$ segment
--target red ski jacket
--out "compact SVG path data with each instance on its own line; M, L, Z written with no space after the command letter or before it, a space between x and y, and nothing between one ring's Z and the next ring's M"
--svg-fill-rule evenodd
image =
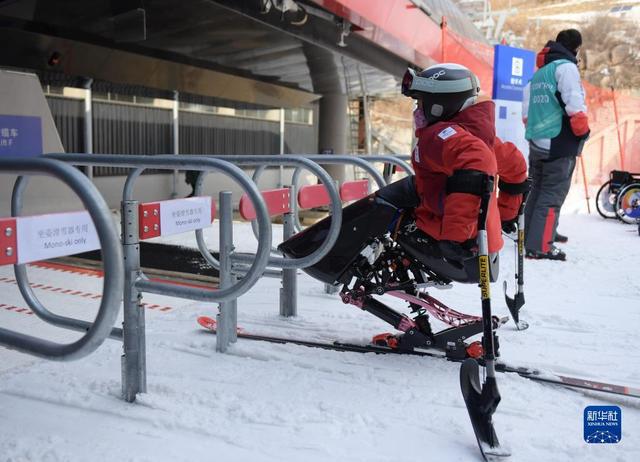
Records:
M417 227L435 239L462 242L476 238L480 196L466 193L452 193L447 195L445 191L447 179L457 170L477 170L494 176L497 189L498 177L505 183L523 183L527 178L527 167L523 155L511 142L502 142L495 134L495 109L493 101L485 101L471 106L450 119L416 130L418 141L412 155L412 162L416 176L416 186L421 202L415 211ZM501 221L515 219L522 199L522 194L513 195L502 192L497 198L495 188L490 203L487 227L489 252L497 252L502 248Z

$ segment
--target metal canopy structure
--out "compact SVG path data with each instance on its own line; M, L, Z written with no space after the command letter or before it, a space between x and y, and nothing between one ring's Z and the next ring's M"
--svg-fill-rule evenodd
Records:
M46 82L71 82L79 77L93 78L94 83L109 82L127 88L145 88L166 97L176 90L181 93L181 99L190 94L228 101L234 104L273 107L294 107L307 106L324 94L344 94L355 97L364 93L362 82L369 95L393 92L408 62L385 48L351 32L351 23L311 2L256 0L237 1L225 0L136 0L0 0L0 41L6 44L0 65L37 70Z
M325 94L344 94L352 98L365 94L374 95L397 92L398 80L408 65L424 67L439 59L439 24L443 15L448 14L458 33L476 41L479 35L472 23L450 0L412 1L308 0L80 0L0 0L0 39L4 45L0 65L38 71L44 83L82 85L82 78L93 78L94 88L102 82L119 86L118 91L171 97L173 91L179 91L182 99L191 95L208 98L214 104L220 101L238 107L305 107Z

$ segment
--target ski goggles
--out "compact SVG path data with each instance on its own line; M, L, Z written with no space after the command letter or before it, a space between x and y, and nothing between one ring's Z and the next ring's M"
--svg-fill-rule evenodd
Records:
M401 91L404 96L410 97L415 99L420 98L422 93L459 93L475 90L477 94L480 90L479 84L474 75L454 80L437 80L438 72L431 77L424 77L417 75L413 69L408 68L403 77L401 85ZM442 74L443 76L447 69L442 69Z
M415 98L419 97L413 86L414 80L418 77L413 69L408 68L403 77L401 85L401 91L402 95L409 97Z

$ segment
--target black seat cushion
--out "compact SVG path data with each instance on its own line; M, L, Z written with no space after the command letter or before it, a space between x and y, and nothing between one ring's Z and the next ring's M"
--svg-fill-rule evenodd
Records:
M418 228L413 220L408 220L402 224L396 237L396 242L412 257L438 276L442 278L462 283L479 283L479 264L477 256L463 261L448 259L443 256L438 246L438 241L426 234ZM496 282L499 271L499 254L490 254L490 276L491 282Z

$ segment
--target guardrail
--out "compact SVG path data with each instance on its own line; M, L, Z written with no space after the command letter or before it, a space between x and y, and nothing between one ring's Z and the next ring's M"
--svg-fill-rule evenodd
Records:
M225 156L224 158L243 164L257 167L253 175L253 180L257 184L265 168L270 165L295 165L301 158L321 164L351 164L359 167L366 171L380 188L386 185L385 180L371 164L377 162L387 163L399 166L409 174L413 173L410 166L401 160L388 156L369 156L357 157L346 155L317 155L289 156ZM306 169L311 171L321 180L321 184L308 187L314 201L321 205L330 207L332 219L327 237L321 246L312 254L298 261L297 269L313 265L331 249L339 232L341 221L341 202L362 197L368 193L368 180L366 192L359 191L363 184L355 182L347 187L352 189L344 193L352 195L352 199L343 195L343 184L337 199L333 191L334 183L330 178L323 178L313 169L306 166ZM288 193L282 191L275 191L275 201L270 211L272 215L283 215L283 239L287 239L300 230L299 209L301 205L298 187L299 178L305 166L297 166L292 176L290 190L288 194L290 204L288 208L283 205L279 195ZM267 270L266 275L282 278L282 287L280 293L280 315L285 316L295 316L297 312L297 275L295 268L274 265L271 260L268 266L278 266L283 268L281 273ZM200 238L199 246L202 253L206 253L206 247ZM259 235L252 220L252 226L255 236L259 241ZM327 292L333 292L333 288L326 287ZM305 208L311 207L307 201ZM317 254L319 258L310 258ZM215 266L216 261L209 261ZM235 336L235 324L234 332L229 335Z
M222 157L173 155L139 156L53 154L47 156L49 162L63 161L75 166L99 166L131 168L124 187L121 205L122 221L122 251L117 244L103 251L103 259L112 263L114 255L124 259L124 282L121 286L124 302L123 329L109 327L103 334L124 341L124 353L122 359L122 391L125 401L134 401L138 392L146 392L146 356L144 311L140 303L143 292L196 300L220 303L216 350L224 352L236 338L237 316L237 298L251 288L268 267L279 268L282 281L280 313L285 316L296 315L296 270L315 264L332 248L339 235L342 216L341 197L332 179L317 162L325 164L354 164L368 172L380 188L385 185L384 179L371 163L382 162L399 166L410 174L410 168L400 160L378 155L366 160L350 156L226 156ZM331 206L332 222L324 242L311 255L296 259L271 256L271 230L269 214L283 214L285 239L294 234L298 206L304 205L304 200L299 204L295 186L261 194L254 182L240 169L239 165L257 167L253 179L256 183L265 167L272 165L295 166L294 179L296 183L303 168L314 174L322 184L310 187L320 196L323 204ZM220 270L220 283L217 290L204 290L152 281L145 277L140 266L139 240L180 232L193 230L201 253L207 262ZM241 200L241 214L251 221L258 240L258 247L255 254L244 255L233 252L233 233L231 192L223 191L219 193L220 257L217 261L205 246L202 229L210 225L216 212L215 200L201 195L204 178L211 171L222 172L237 182L246 193ZM146 168L173 170L200 170L193 198L141 203L133 198L134 184ZM33 312L46 321L56 325L77 330L94 332L97 324L57 315L47 310L32 292L25 268L16 264L16 279L20 290ZM342 200L354 200L369 193L368 181L342 185ZM22 207L22 196L27 183L23 176L16 181L12 198L12 212L18 215ZM86 178L69 166L64 166L87 182Z
M81 358L96 350L111 333L117 317L124 284L124 274L122 254L116 229L112 221L110 212L104 200L91 182L76 169L61 162L43 158L15 158L5 157L0 159L0 173L49 175L57 178L70 187L80 198L87 211L46 216L48 230L52 229L52 223L66 223L72 220L77 227L77 221L81 216L84 222L79 231L87 235L76 240L85 245L88 236L96 236L97 244L103 251L104 281L102 298L94 323L83 323L79 330L87 332L78 340L69 344L61 344L0 328L0 344L16 350L47 359L60 360L69 360ZM46 258L54 254L60 256L75 253L74 239L56 241L59 245L42 245L41 250L29 240L29 234L38 233L43 220L38 216L20 217L22 203L19 189L12 199L12 218L1 220L5 238L13 238L13 247L4 245L2 251L4 258L1 264L13 264L19 290L34 312L40 316L41 311L51 314L51 319L44 319L57 325L65 325L64 317L54 315L44 308L36 299L26 277L26 263ZM16 182L26 184L26 177L20 176ZM28 242L21 246L22 239ZM88 227L94 225L95 232Z
M293 172L289 194L290 207L281 213L279 209L282 205L277 200L271 211L272 215L283 215L283 237L285 241L302 228L299 216L300 208L311 208L323 206L331 207L333 217L335 217L335 199L327 188L325 182L321 184L298 187L299 179L303 168L297 167ZM387 183L377 170L371 165L377 162L401 167L408 174L413 174L413 170L406 162L391 156L367 156L357 157L346 155L307 155L303 158L323 164L352 164L361 168L367 172L379 188L384 187ZM280 314L284 316L295 316L297 312L297 272L285 269L281 272L266 271L266 276L282 278L282 287L280 293ZM346 182L340 185L339 196L341 201L345 202L362 198L370 192L368 179L362 181ZM268 162L262 162L254 172L253 179L257 183L266 166L275 164ZM334 293L336 288L325 284L325 292ZM252 226L255 237L260 239L253 221ZM335 226L333 218L329 230ZM263 160L262 156L255 160ZM327 251L322 251L323 257Z
M394 156L388 155L366 155L360 157L368 162L375 163L384 163L383 173L383 177L386 183L390 183L393 175L397 167L403 170L408 175L413 175L414 173L413 169L406 161L410 162L411 156L395 155Z
M314 174L326 188L330 201L330 210L334 219L322 244L313 252L305 257L294 259L273 256L269 258L268 266L282 269L281 272L266 271L267 275L282 277L283 285L280 296L280 314L284 316L295 316L297 312L296 279L296 270L310 266L321 260L331 249L338 238L342 219L342 212L340 196L331 178L325 170L316 163L305 157L294 155L278 155L276 156L224 156L224 160L229 160L239 165L256 167L253 177L253 181L257 184L261 174L267 166L295 166L297 171L307 170ZM283 215L284 238L287 239L295 233L291 204L294 202L291 195L294 191L286 192L282 190L269 191L267 197L271 215ZM229 310L233 315L231 321L218 328L224 330L221 342L235 341L237 324L236 320L237 306L235 300ZM252 259L251 255L234 254L230 256L231 280L233 281L244 272L242 266ZM220 270L221 264L208 251L201 232L195 232L200 251L211 265ZM247 208L243 207L246 219L251 219L254 233L260 244L262 232L255 228L255 221ZM203 180L200 175L196 183L195 194L199 193ZM277 197L287 193L287 205Z
M135 400L137 393L146 392L146 356L144 311L140 304L143 292L194 300L220 303L222 325L227 324L231 316L228 312L229 303L250 289L261 276L269 259L271 243L270 223L266 207L257 188L248 176L238 167L225 160L196 156L177 156L173 155L145 156L130 155L126 156L108 155L50 154L49 158L60 160L76 166L100 166L132 168L124 186L121 206L122 220L122 243L125 266L125 278L123 291L124 307L123 337L124 353L122 360L122 391L124 399L130 402ZM174 170L202 170L201 177L211 171L224 173L238 183L247 194L255 208L259 231L262 237L250 266L242 279L229 284L223 266L220 288L210 290L174 285L146 279L140 267L140 212L153 214L156 209L160 218L163 206L171 211L171 201L141 205L138 201L133 199L133 188L141 173L148 168ZM220 237L221 253L231 253L232 244L228 230L232 227L231 193L223 190L220 194ZM80 320L63 320L71 328L77 328ZM16 186L13 201L20 200L22 187ZM162 223L150 222L145 225L158 226L157 232L162 230ZM24 278L19 281L24 291L28 286L28 281ZM217 345L217 349L223 351L226 347ZM144 224L141 235L145 236ZM207 207L201 205L202 212Z

